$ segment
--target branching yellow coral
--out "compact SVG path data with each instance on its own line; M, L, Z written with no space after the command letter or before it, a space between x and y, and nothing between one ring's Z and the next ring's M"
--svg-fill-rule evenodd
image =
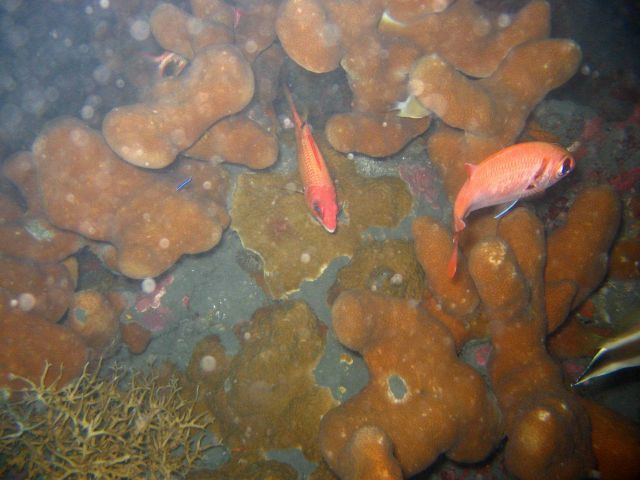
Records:
M194 410L194 400L186 400L182 395L176 378L163 385L152 375L117 367L107 379L86 368L79 378L63 387L58 380L47 386L44 381L49 364L37 383L21 377L26 385L18 397L0 402L0 455L4 455L8 466L26 471L29 478L87 479L92 478L114 479L135 478L169 479L176 473L183 474L190 470L206 449L214 446L205 442L205 429L213 420L204 413L198 415Z

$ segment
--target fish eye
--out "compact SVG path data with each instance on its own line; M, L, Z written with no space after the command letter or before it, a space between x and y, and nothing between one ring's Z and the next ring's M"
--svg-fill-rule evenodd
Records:
M313 209L315 213L321 217L322 217L323 213L323 211L319 203L318 202L314 202L313 205Z
M573 157L569 156L565 156L562 161L560 168L558 171L558 176L561 177L565 176L573 170L575 163Z

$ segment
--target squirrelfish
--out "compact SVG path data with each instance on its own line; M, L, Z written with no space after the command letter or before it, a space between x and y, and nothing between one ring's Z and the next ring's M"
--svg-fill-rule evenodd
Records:
M310 126L299 116L288 87L285 85L284 90L294 120L297 145L298 166L304 189L305 200L312 214L327 231L331 233L335 232L337 224L338 207L335 188L325 161L313 137Z
M453 252L448 267L448 272L450 279L455 275L457 264L458 241L460 233L465 227L464 220L470 212L489 206L504 204L505 208L495 217L497 218L507 213L519 199L541 192L563 178L573 170L575 162L569 151L557 145L541 142L526 142L507 147L491 155L477 165L465 164L467 178L455 200L453 214Z

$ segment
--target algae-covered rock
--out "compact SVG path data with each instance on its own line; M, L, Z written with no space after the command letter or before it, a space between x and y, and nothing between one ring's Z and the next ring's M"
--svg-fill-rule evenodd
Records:
M340 256L351 257L361 240L361 233L371 226L392 227L398 224L410 211L412 200L406 185L401 179L394 177L367 178L359 175L353 162L332 149L324 142L319 142L336 186L338 201L342 209L337 230L334 234L327 233L312 217L305 202L297 172L288 175L273 173L246 173L239 176L233 198L232 226L238 233L245 247L258 253L264 261L264 276L266 288L273 297L279 298L298 290L303 280L312 280L318 278L333 259Z
M192 382L198 385L205 397L211 395L224 381L228 373L230 362L230 358L226 353L223 345L220 339L217 335L210 335L200 340L193 349L191 359L186 372L187 378Z
M317 386L313 372L323 352L325 343L325 329L307 305L300 300L263 308L257 311L250 322L238 332L242 346L241 351L232 359L227 380L217 389L214 400L206 400L210 410L215 413L217 420L214 427L225 445L233 452L265 451L273 449L300 448L306 457L313 461L320 460L320 453L316 442L321 417L335 405L329 388Z
M386 295L400 298L415 299L422 298L424 287L424 275L417 261L413 242L401 240L387 240L385 241L368 241L361 244L354 254L350 263L338 272L336 281L329 291L329 303L332 304L335 299L342 291L353 289L365 289Z
M186 480L236 480L240 479L245 480L296 480L298 477L298 473L292 466L273 460L269 460L240 457L235 457L214 471L202 470L188 475Z

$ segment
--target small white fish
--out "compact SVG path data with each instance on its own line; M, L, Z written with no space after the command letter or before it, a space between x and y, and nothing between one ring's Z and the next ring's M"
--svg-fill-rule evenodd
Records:
M432 113L426 108L418 101L414 95L409 95L407 99L403 101L399 101L394 104L392 111L398 111L397 117L418 119L427 117Z

